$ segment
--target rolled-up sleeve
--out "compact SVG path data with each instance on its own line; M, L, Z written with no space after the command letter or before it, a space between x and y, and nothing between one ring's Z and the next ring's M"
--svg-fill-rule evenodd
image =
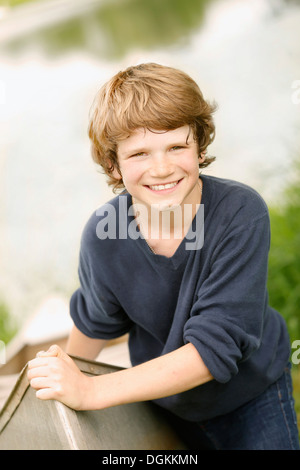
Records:
M122 309L121 309L116 306L113 310L113 303L108 306L108 302L103 303L93 304L90 299L87 300L81 288L72 295L70 302L70 314L73 321L77 328L84 334L89 337L93 338L110 339L119 337L128 332L131 327L131 323Z
M88 225L83 234L82 238L78 272L79 276L80 286L72 295L70 301L70 314L74 323L81 332L87 336L93 338L110 339L119 337L128 332L133 324L117 300L110 287L112 274L108 264L104 259L102 254L106 247L102 248L103 241L99 241L95 236L95 232Z
M260 345L265 318L265 313L268 301L266 288L268 256L270 240L270 233L268 212L256 220L225 235L213 253L209 275L198 288L197 296L192 308L190 317L185 324L184 333L184 343L190 342L195 346L204 362L217 382L225 383L238 373L240 362L248 358Z

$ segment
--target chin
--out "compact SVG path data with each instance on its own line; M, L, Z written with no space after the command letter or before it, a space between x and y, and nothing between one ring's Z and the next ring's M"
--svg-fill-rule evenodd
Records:
M180 203L169 202L165 201L167 202L162 202L154 205L156 210L157 209L159 212L170 211L174 211L178 210L181 206Z

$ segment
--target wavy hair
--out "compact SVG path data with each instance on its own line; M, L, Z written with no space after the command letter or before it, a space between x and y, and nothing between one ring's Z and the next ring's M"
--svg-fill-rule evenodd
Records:
M153 63L147 63L130 67L112 77L97 93L90 111L90 119L88 132L91 143L91 153L94 161L101 166L108 177L108 184L112 186L114 192L125 188L119 168L117 152L118 142L126 138L137 128L144 128L150 130L164 131L173 130L188 124L192 130L198 146L199 155L204 153L215 136L215 128L212 115L217 106L204 100L202 93L195 81L185 73L177 69ZM216 157L206 157L205 161L199 164L200 168L207 167ZM116 168L122 179L115 178L112 173Z

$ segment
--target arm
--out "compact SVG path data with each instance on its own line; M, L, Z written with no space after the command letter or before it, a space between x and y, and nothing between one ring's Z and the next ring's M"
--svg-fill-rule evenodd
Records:
M183 392L213 379L194 346L189 342L177 350L137 366L109 374L93 377L89 377L81 373L73 361L58 347L54 346L46 353L29 362L28 367L28 377L33 388L37 389L37 397L43 399L56 399L77 410L101 409L122 404L155 399Z
M89 359L95 359L107 343L107 340L101 339L94 339L84 335L74 324L67 343L66 351L68 354L83 357Z

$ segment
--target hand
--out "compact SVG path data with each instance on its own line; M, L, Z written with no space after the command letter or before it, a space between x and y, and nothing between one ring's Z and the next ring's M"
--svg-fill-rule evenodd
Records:
M90 390L91 383L90 378L82 373L71 358L57 345L52 345L47 352L42 351L38 353L35 359L28 362L28 377L31 387L37 390L36 394L37 398L44 400L53 399L57 400L63 403L73 409L78 410L86 409L84 404Z

